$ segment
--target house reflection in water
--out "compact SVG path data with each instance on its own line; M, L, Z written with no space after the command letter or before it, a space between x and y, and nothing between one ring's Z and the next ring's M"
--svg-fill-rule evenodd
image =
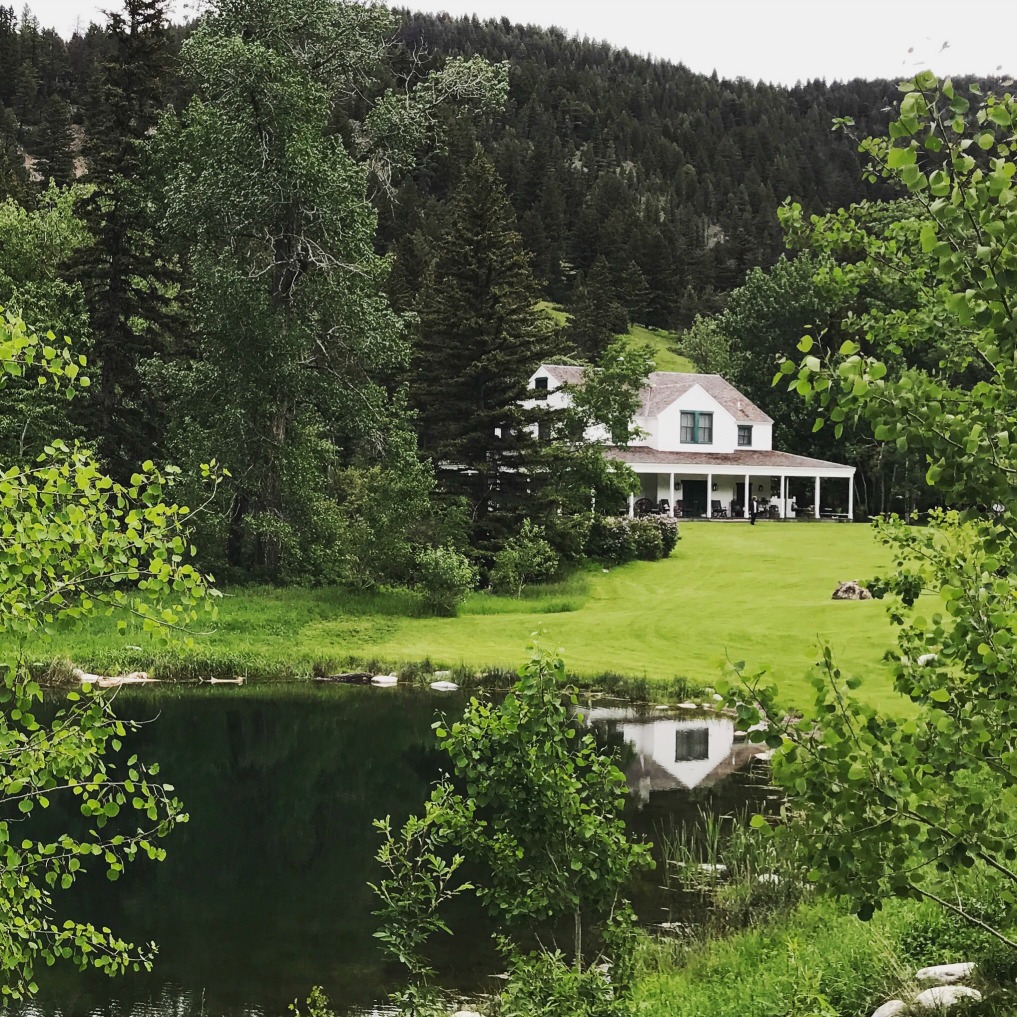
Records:
M623 759L623 768L628 786L642 805L647 802L652 792L696 789L709 786L747 765L752 759L766 750L764 745L748 743L735 737L734 721L709 711L683 713L678 716L664 715L640 716L625 708L595 708L585 712L589 723L604 722L629 745Z

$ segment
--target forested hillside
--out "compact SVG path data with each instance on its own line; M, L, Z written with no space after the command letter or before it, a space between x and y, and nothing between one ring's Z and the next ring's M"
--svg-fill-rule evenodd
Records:
M443 151L433 151L395 184L394 202L384 199L380 238L399 255L395 292L415 293L444 202L457 179L464 156L476 139L491 157L507 189L538 278L551 299L573 305L598 255L605 258L618 299L633 321L668 328L687 326L696 312L713 312L753 266L773 264L783 245L774 210L787 196L818 212L864 197L859 156L847 138L830 130L833 117L852 116L863 134L883 130L893 90L890 82L804 83L791 89L743 80L722 80L559 32L492 21L403 12L398 41L406 48L387 83L442 65L449 57L477 55L510 65L510 92L505 108L486 122L460 121ZM0 6L0 66L12 69L0 79L0 196L26 197L31 191L24 155L35 174L67 183L87 146L88 121L100 99L101 77L96 68L109 56L109 39L98 25L66 41L25 13ZM160 83L166 99L182 106L194 85L171 66ZM190 29L177 27L166 34L172 56Z
M848 138L830 130L833 117L852 116L863 134L884 130L895 86L889 82L805 83L791 89L743 80L727 81L553 30L405 12L400 38L428 67L452 55L476 55L510 64L510 98L501 116L477 134L506 184L537 273L553 299L572 304L579 278L603 255L619 298L636 322L670 328L687 325L695 313L716 310L722 294L741 284L751 267L772 264L783 247L774 209L789 196L816 212L877 194L862 184L861 158ZM426 222L431 199L441 198L456 172L458 149L444 157L432 154L399 190L399 206L385 236L403 255L408 276L414 277L413 231Z

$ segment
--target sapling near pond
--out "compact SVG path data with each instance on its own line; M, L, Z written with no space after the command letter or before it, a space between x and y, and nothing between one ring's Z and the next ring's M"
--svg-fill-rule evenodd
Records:
M536 650L503 701L496 705L472 698L461 719L435 724L437 741L453 765L451 776L436 786L421 819L412 816L398 838L384 820L379 825L385 839L377 857L388 870L417 875L401 884L391 879L378 886L384 925L379 935L387 951L416 975L422 940L408 925L431 932L445 928L421 904L437 906L452 894L447 881L464 858L484 874L471 889L499 926L498 944L513 969L509 994L535 1005L534 993L562 991L563 953L545 948L526 956L523 943L535 927L570 925L574 991L600 1000L590 1013L624 1013L631 970L635 915L623 892L637 869L652 866L649 845L631 842L621 816L625 793L624 777L611 758L601 754L591 733L580 733L571 712L577 701L567 683L564 662L558 654ZM590 960L583 935L595 937L599 956ZM610 963L610 981L596 964ZM439 859L442 849L451 860Z

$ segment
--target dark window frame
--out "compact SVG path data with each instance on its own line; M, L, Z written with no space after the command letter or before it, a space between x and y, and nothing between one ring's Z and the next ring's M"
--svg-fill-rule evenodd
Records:
M534 378L534 386L535 398L540 400L547 399L549 390L549 379L545 376Z
M742 424L738 424L737 443L738 447L752 447L752 434L753 430L752 425Z
M680 412L680 443L685 444L713 444L713 423L714 413L710 411L684 411Z

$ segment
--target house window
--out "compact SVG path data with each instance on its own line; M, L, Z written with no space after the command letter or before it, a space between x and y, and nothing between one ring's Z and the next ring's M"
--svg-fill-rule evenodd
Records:
M676 731L676 739L675 762L681 762L699 760L703 760L708 757L709 747L709 731L707 727L688 729L680 729Z
M548 379L545 375L544 377L537 377L534 382L535 396L536 399L546 399L548 394Z
M551 438L551 423L547 420L540 420L537 425L538 429L538 440L541 442L548 442Z
M680 443L705 444L712 444L713 426L713 412L682 411L680 418Z
M741 447L748 447L752 445L752 425L738 425L737 445Z

